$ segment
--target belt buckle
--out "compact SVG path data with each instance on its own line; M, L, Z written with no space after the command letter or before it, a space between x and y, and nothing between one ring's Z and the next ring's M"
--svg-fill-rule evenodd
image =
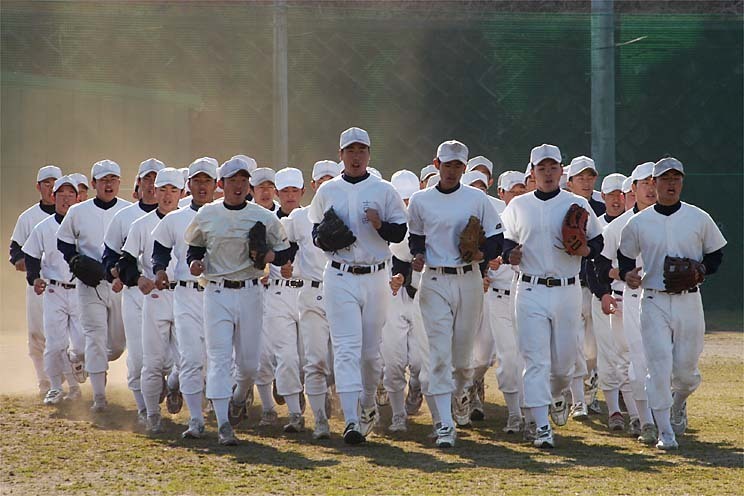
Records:
M355 275L365 274L364 273L363 271L364 267L358 266L357 266L353 266L349 267L349 272Z
M546 286L549 287L557 287L561 286L561 280L557 278L549 277L548 276L545 280L546 282Z

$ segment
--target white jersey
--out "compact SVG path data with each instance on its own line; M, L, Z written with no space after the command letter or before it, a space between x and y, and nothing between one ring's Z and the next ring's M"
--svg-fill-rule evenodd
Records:
M171 248L171 264L175 262L174 274L175 280L182 281L195 281L198 279L191 274L187 261L187 254L188 246L184 239L184 233L198 212L190 205L169 213L160 221L152 232L152 237L153 247L155 241L167 248Z
M297 243L299 247L293 266L293 277L309 280L319 281L323 281L323 272L328 260L326 254L313 243L312 234L313 224L309 219L309 207L302 207L292 211L287 219L290 221L285 224L287 235L289 241Z
M272 264L268 264L269 272L269 277L271 280L280 279L288 279L281 275L281 267ZM284 228L286 234L287 233L289 221L287 216L278 219ZM293 275L290 279L297 279L300 277L297 272L293 270ZM279 210L275 210L274 212L275 216L278 211Z
M55 215L50 215L34 227L23 246L23 252L30 256L41 260L41 276L47 280L54 280L65 283L69 283L73 278L68 265L64 258L63 254L57 248L57 232L60 225Z
M255 268L249 256L249 230L260 220L266 227L267 243L270 249L276 252L290 248L285 231L275 214L253 203L246 203L244 207L238 210L227 209L222 199L202 206L188 227L184 236L186 242L190 245L206 248L204 277L210 281L219 282L223 280L245 280L263 277L263 271Z
M69 244L76 244L78 253L88 256L101 262L104 249L104 235L116 214L132 203L117 197L115 205L107 209L101 208L95 204L96 197L71 206L62 223L57 233L58 239Z
M106 246L120 254L125 242L130 229L136 220L148 214L142 207L141 201L132 204L125 208L115 215L106 231L104 241ZM139 269L142 270L141 264Z
M657 212L654 207L650 207L631 217L621 234L620 251L626 256L632 258L642 255L645 263L642 284L643 289L664 290L663 273L664 260L666 256L689 258L698 261L702 261L703 256L723 248L727 243L718 227L709 215L698 207L682 202L679 210L670 215L664 215Z
M611 261L613 268L618 268L617 254L617 250L619 246L620 234L623 228L627 222L634 213L632 209L625 212L610 222L606 221L606 214L600 216L598 219L603 228L603 233L604 245L601 255ZM612 279L611 286L611 290L623 292L625 286L624 281Z
M513 267L508 264L503 264L496 270L488 270L487 275L490 280L490 287L498 289L506 290L510 289L514 279L515 271ZM500 217L507 206L504 201L489 195L488 197Z
M353 265L374 265L388 260L390 256L389 244L377 232L367 219L366 209L376 209L382 221L397 224L406 223L405 204L391 183L370 174L366 179L354 184L345 180L342 175L323 183L317 192L309 208L308 216L311 223L318 224L322 221L324 213L332 207L336 213L357 238L351 246L333 253L327 253L326 256L338 262Z
M544 201L538 198L535 193L521 195L512 199L502 215L505 229L505 238L522 245L522 257L519 269L526 275L544 277L567 278L577 276L580 270L582 257L567 254L561 245L563 220L570 206L575 203L587 210L589 217L587 225L587 239L592 239L601 234L602 230L597 218L586 199L561 189L556 196Z
M189 195L179 200L178 205L179 209L182 208L188 207L192 204L193 197Z
M161 220L156 209L153 211L138 219L133 223L122 248L122 252L126 252L138 260L138 264L141 268L141 272L143 276L153 280L155 276L153 270L152 257L154 242L152 234L153 231ZM169 280L174 281L174 272L176 261L172 258L166 270Z
M18 218L10 240L15 242L22 247L27 240L32 231L37 224L53 214L44 211L41 207L41 203L39 202L25 210Z
M478 189L467 185L460 185L456 191L449 193L442 193L435 187L415 192L410 198L408 211L410 233L425 236L425 259L428 267L454 267L468 265L460 258L459 237L472 215L479 219L487 237L502 233L503 229L500 218L488 196Z

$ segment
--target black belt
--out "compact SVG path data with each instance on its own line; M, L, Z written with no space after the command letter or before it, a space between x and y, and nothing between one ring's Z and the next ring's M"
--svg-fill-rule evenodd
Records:
M664 290L658 290L650 289L649 291L657 292L667 294L676 295L688 293L696 293L699 291L699 287L695 287L681 292L671 292Z
M311 281L310 284L312 288L320 288L320 287L322 284L322 282L318 281Z
M195 289L198 291L203 291L204 289L198 282L194 281L178 281L179 286L188 288Z
M169 282L169 284L163 289L168 290L174 290L178 284L177 282Z
M541 278L534 276L530 276L522 273L521 279L523 282L534 283L541 285L544 285L548 287L556 287L572 285L576 283L576 277L564 278L555 278L551 277L545 278Z
M504 290L496 288L491 288L492 291L498 294L499 293L501 293L508 296L509 294L510 296L510 290Z
M76 288L76 284L69 284L58 281L52 279L48 282L52 285L53 285L61 287L65 289L72 289Z
M623 291L613 290L612 289L612 293L616 295L622 296L623 295Z
M292 288L300 288L304 286L304 281L302 280L287 280L282 279L278 280L272 280L275 285L291 287Z
M460 267L432 267L432 270L445 274L464 274L469 272L473 270L473 265L468 265Z
M238 281L224 280L221 283L217 281L210 281L211 284L222 284L223 287L229 289L240 289L245 287L252 283L254 287L258 285L259 279L255 279Z
M370 266L353 266L344 264L334 261L332 261L330 266L336 269L342 269L345 265L344 271L350 273L358 275L361 274L369 274L373 272L383 270L385 267L385 262L382 262L376 265Z

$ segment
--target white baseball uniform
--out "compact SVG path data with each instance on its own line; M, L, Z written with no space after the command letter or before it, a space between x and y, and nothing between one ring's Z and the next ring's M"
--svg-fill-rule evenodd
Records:
M40 275L48 284L43 294L43 323L45 339L44 362L44 369L51 382L51 387L61 389L63 375L67 378L69 385L77 385L72 379L71 356L78 360L84 359L84 340L81 326L77 292L67 263L57 247L57 232L63 217L56 214L47 217L34 228L23 246L24 253L40 261Z
M688 203L681 202L679 209L668 215L660 213L664 208L657 205L648 208L631 217L622 232L619 251L625 256L631 258L642 257L645 271L642 281L642 291L640 322L642 339L647 361L648 371L646 387L650 407L655 411L669 409L672 404L672 392L680 392L687 396L696 390L701 381L698 360L703 347L705 327L701 295L698 288L678 294L666 293L663 278L663 264L666 256L684 257L701 261L704 255L718 251L726 245L726 241L716 224L706 212Z
M100 373L108 370L108 362L117 359L123 352L126 346L126 340L122 322L121 299L119 295L113 292L111 282L104 280L95 288L78 281L77 287L82 326L85 337L85 363L87 373ZM57 232L58 241L75 246L78 253L92 258L101 262L104 250L104 234L115 215L131 203L116 197L112 202L106 203L94 198L71 206Z
M530 408L541 408L550 405L553 398L559 398L569 385L576 361L581 307L581 292L578 277L582 257L569 255L562 249L555 246L561 238L561 229L564 217L571 204L577 204L589 212L587 239L593 239L601 234L601 227L587 201L583 198L562 190L548 194L535 192L514 198L504 211L502 218L506 230L504 238L522 245L521 270L515 296L517 341L524 364L524 405Z
M48 378L44 371L44 359L45 341L43 325L43 296L35 293L32 287L26 286L26 318L28 333L28 346L29 354L35 369L38 384L41 389L47 389ZM27 209L19 216L11 236L10 255L11 265L24 258L21 248L27 240L34 227L40 222L55 212L55 205L42 205L41 201Z

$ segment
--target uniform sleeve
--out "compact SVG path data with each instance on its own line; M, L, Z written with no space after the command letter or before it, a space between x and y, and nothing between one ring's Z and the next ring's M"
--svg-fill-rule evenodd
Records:
M121 209L113 218L104 236L104 244L117 253L121 254L122 248L125 242L124 236L127 234L123 232L121 221Z
M57 239L67 244L76 245L78 231L75 226L75 222L77 211L74 205L64 217L63 221L57 231Z
M19 246L23 246L27 239L30 234L30 232L34 226L30 226L28 219L24 212L17 220L15 227L11 236L11 240L16 242Z
M295 233L294 224L295 224L294 219L292 215L279 219L284 228L288 242L297 242L297 238Z
M590 240L602 234L603 228L599 220L592 207L585 201L586 205L584 205L584 208L587 208L589 215L587 226L587 239Z
M167 217L167 216L161 220L152 231L152 237L154 242L157 242L164 247L168 248L172 248L174 246L175 242L174 236L172 234L171 223Z
M421 218L419 204L420 202L414 193L410 200L408 210L408 228L410 235L425 236L423 219Z
M504 236L505 240L510 240L517 244L520 242L514 215L514 209L513 204L509 204L502 213L500 217L503 227L504 231Z
M638 237L636 217L630 219L628 223L623 229L621 233L619 250L624 256L635 260L640 254L640 245Z
M488 238L504 232L502 221L492 202L484 195L482 203L481 223L485 232L486 237Z
M142 230L139 224L135 223L129 231L127 235L124 243L121 249L121 253L125 252L137 259L142 251ZM105 244L109 247L111 245Z
M283 224L276 218L272 215L272 219L267 227L267 242L271 249L276 252L288 249L290 246Z
M323 184L318 190L309 207L308 218L312 224L318 224L322 221L324 212L324 195L323 193L325 184Z
M610 224L603 230L604 245L601 254L605 259L612 260L616 259L619 242L619 236L620 230L614 227L610 227L614 224Z
M721 249L727 244L727 242L720 230L711 217L706 212L705 228L703 234L703 256Z
M202 212L205 210L202 208L192 220L184 234L184 239L187 245L198 247L207 247L207 242L206 235L202 229Z
M35 227L31 232L26 241L22 247L23 252L28 255L37 259L41 259L44 251L43 249L43 245L40 233L40 229Z
M391 184L387 190L386 215L382 220L391 224L405 224L407 221L407 216L405 204L400 196ZM398 242L403 239L401 239L396 242Z

